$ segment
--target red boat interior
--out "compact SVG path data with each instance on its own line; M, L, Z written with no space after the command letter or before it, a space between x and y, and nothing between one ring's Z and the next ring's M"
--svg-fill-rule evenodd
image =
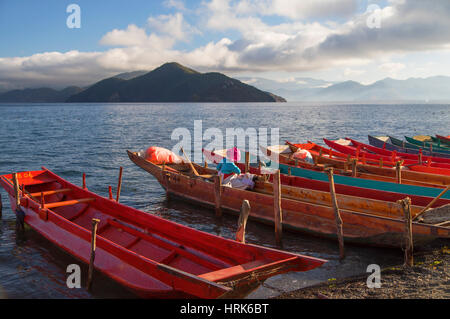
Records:
M157 220L152 222L161 223L161 227L152 227L151 223L142 226L131 217L133 213L126 210L137 211L129 207L120 205L113 201L84 190L56 177L48 171L34 171L36 172L19 173L18 178L20 189L24 186L28 198L50 210L68 221L91 232L93 218L100 220L97 231L98 235L130 251L145 257L157 263L164 264L188 273L212 281L218 281L252 270L272 264L276 264L291 258L296 259L295 255L248 245L241 245L239 243L196 231L177 224L163 225L168 222L153 216ZM2 176L0 182L4 185L9 183L10 191L13 186L11 174ZM186 241L186 237L189 231L195 232L191 241ZM235 245L240 245L239 249L233 249ZM121 211L120 215L114 208ZM42 195L44 199L42 204Z

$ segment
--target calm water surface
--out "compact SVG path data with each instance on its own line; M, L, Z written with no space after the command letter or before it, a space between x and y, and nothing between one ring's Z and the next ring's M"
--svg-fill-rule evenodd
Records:
M450 105L320 105L288 103L278 104L246 104L0 104L0 174L39 169L43 165L71 182L81 185L83 171L87 174L87 184L90 190L106 197L108 185L116 186L119 166L125 167L120 201L125 204L188 226L220 236L233 238L237 221L236 216L223 216L220 220L214 217L213 211L177 201L167 202L162 188L155 179L129 161L125 149L140 150L154 144L170 148L176 143L169 138L174 128L185 127L193 132L194 120L203 120L203 131L210 127L224 128L279 127L281 144L284 140L321 142L320 137L332 139L348 136L367 142L367 134L382 135L387 133L396 136L440 133L450 135ZM5 192L2 188L3 216L0 222L0 297L7 298L134 298L132 294L111 280L100 275L96 275L92 294L84 289L70 289L66 287L66 266L78 262L29 228L23 236L17 236L15 229L15 216L12 212ZM399 263L402 259L402 251L346 246L347 258L339 263L337 243L306 236L284 232L283 239L284 250L329 259L328 263L313 271L275 276L247 297L266 298L333 278L339 278L364 273L369 264L376 263L383 267ZM247 227L246 241L275 248L273 228L249 222ZM82 266L83 286L86 279L87 267Z

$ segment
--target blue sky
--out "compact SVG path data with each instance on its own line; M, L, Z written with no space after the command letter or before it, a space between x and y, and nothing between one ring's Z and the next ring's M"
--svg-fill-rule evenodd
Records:
M85 85L113 74L140 69L150 70L167 61L176 61L201 71L219 71L231 76L259 76L281 81L293 81L299 77L313 77L333 81L354 80L367 84L386 77L401 78L450 75L450 34L450 6L448 0L433 0L433 6L422 0L261 0L165 0L161 1L83 0L60 0L22 1L0 0L0 88L45 86ZM70 29L66 26L67 6L73 2L81 7L81 29ZM368 25L370 17L379 19L379 28ZM377 11L367 11L371 5L376 5Z

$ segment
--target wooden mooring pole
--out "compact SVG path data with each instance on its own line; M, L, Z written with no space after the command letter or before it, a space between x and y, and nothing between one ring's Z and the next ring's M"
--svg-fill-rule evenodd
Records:
M245 243L245 238L246 226L251 207L248 200L244 200L241 205L240 214L238 222L238 227L236 233L236 241L243 243Z
M356 177L357 169L357 159L352 159L352 177Z
M120 195L121 191L122 180L123 168L124 167L120 166L119 173L118 184L117 188L116 201L119 202Z
M334 211L337 231L337 235L339 243L340 259L344 259L345 255L344 244L343 227L343 223L342 219L340 215L339 209L336 196L335 189L333 174L333 168L329 167L331 168L326 168L325 170L328 176L330 184L330 191L331 199Z
M0 192L0 219L2 216L2 207L3 209L2 204L2 197Z
M245 173L249 173L250 170L249 169L250 154L247 150L245 153Z
M221 201L222 185L221 187L222 182L222 178L220 175L216 175L215 177L214 175L214 186L215 206L215 213L216 217L221 217L222 215L221 205Z
M97 228L100 221L99 219L92 219L92 224L91 241L91 245L90 260L88 274L87 289L91 291L93 278L94 265L95 257Z
M404 233L405 246L404 265L408 267L413 267L413 239L412 230L411 205L411 199L408 197L404 199L397 202L402 206L404 212L405 226L405 235Z
M108 186L109 200L113 200L112 187L110 186Z
M87 189L86 184L86 175L87 174L83 173L82 178L82 187L83 189Z
M396 163L396 179L398 184L401 184L402 180L401 163L402 162L398 161Z
M281 189L280 174L280 170L277 170L275 174L273 176L273 186L274 208L274 216L275 232L276 244L280 246L282 245L282 223L283 219L282 219L281 196Z

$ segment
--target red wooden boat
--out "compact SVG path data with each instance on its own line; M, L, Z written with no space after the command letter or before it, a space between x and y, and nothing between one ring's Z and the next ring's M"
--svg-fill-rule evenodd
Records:
M446 136L436 135L436 138L440 140L441 142L445 144L450 145L450 136L444 137Z
M299 148L307 150L311 153L317 165L306 165L297 160L297 165L307 168L321 167L322 171L326 165L341 169L343 174L351 167L348 159L354 158L347 154L340 153L311 142L300 144L296 144L286 141L290 148L292 153ZM389 177L391 181L396 178L396 172L392 162L388 163L367 159L361 156L357 162L358 165L356 173L356 177L368 179L381 180L390 181L384 178ZM402 167L402 183L407 184L432 187L441 187L446 185L450 185L450 176L446 175L428 173L432 168L420 166L420 169L424 168L424 171L413 170ZM285 152L279 155L281 164L295 165L295 161L288 156L293 155ZM262 148L263 154L267 151ZM342 174L338 170L337 174Z
M361 150L370 152L390 157L400 157L404 159L409 159L414 161L418 163L419 161L419 155L415 154L408 153L396 152L385 149L380 148L357 141L350 138L346 138L346 140L350 141L351 145L356 148L360 148ZM428 162L429 160L432 164L433 162L440 163L445 163L450 164L450 158L437 157L427 156L423 155L422 158L423 162Z
M238 296L242 293L247 293L267 278L277 274L293 271L307 271L322 265L325 260L284 252L255 245L241 243L196 230L132 208L95 194L87 190L72 184L43 167L43 170L18 173L18 183L24 191L18 189L20 200L20 210L25 213L25 223L64 250L84 262L89 262L90 256L91 222L93 218L99 219L95 264L95 268L131 290L142 297L162 298L187 297L212 298ZM0 184L9 194L12 210L17 211L16 196L11 174L0 176Z
M444 163L436 163L430 162L427 166L421 165L416 161L411 160L402 158L398 156L394 158L392 157L375 154L347 145L343 145L330 140L323 138L324 142L330 147L331 147L339 152L353 156L358 158L363 156L367 159L378 160L382 160L387 162L395 160L403 160L404 164L408 166L412 170L424 171L427 168L433 168L432 172L429 170L426 171L431 173L436 174L450 175L450 164Z
M200 176L195 175L189 165L158 165L147 160L138 154L128 151L130 160L155 177L168 194L209 207L216 205L215 184L209 177L214 176L216 170L193 164ZM402 245L402 238L404 234L404 221L401 219L342 209L341 213L345 241L367 245L390 247L398 247ZM281 203L283 214L283 228L327 238L336 238L336 229L334 211L331 206L297 199L298 192L292 187L291 197L281 197ZM249 218L267 224L273 224L274 220L273 204L274 200L269 185L262 185L258 182L253 190L245 190L229 187L221 187L220 206L225 212L239 212L240 206L243 200L249 200L251 207ZM445 238L450 238L450 228L413 222L413 228L415 245L420 245L440 237ZM287 185L297 179L290 179L286 181L287 175L282 175L282 184ZM306 185L310 185L316 181L307 180ZM318 183L324 185L329 192L328 183ZM252 167L250 173L255 173L256 168Z

